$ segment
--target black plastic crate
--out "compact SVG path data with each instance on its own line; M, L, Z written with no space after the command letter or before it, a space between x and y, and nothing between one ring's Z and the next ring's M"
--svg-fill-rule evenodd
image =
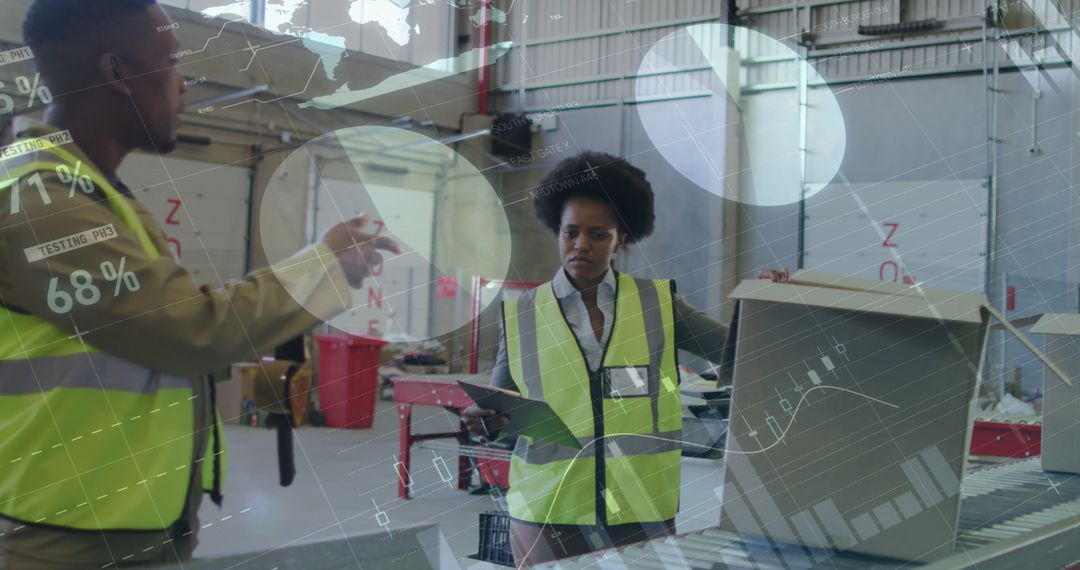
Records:
M479 519L479 551L476 558L483 561L510 567L515 566L510 539L510 518L508 512L503 511L480 512Z

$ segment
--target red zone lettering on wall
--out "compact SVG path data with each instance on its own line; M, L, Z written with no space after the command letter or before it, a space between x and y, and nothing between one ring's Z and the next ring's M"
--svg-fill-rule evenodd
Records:
M383 289L381 286L377 288L369 286L367 290L367 307L370 308L374 305L376 308L381 309L383 305ZM376 337L381 336L382 332L381 327L382 319L370 319L368 322L368 334ZM378 277L382 275L384 271L384 263L380 263L377 267L371 269L371 277ZM378 227L374 235L378 236L382 234L386 224L381 220L373 220L372 223ZM371 283L372 279L365 282Z
M182 201L178 199L170 199L166 200L172 207L169 213L166 217L165 225L172 226L181 226L181 221L176 216L182 205ZM166 241L174 248L177 259L182 259L182 246L179 240L175 238L170 238L166 233Z
M905 274L902 277L899 265L893 260L885 260L879 267L879 280L895 282L902 279L902 282L909 285L917 282L914 276ZM882 247L889 249L896 249L900 246L894 240L899 229L899 223L885 222L881 224L889 231L882 243Z

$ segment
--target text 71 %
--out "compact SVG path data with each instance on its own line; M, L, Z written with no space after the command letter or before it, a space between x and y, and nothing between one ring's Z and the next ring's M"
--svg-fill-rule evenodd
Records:
M69 277L70 284L74 289L74 295L59 289L59 278L55 277L50 281L47 302L50 309L57 314L65 314L70 312L76 302L84 306L92 306L101 300L101 291L95 284L93 276L85 270L78 270L71 273ZM126 257L121 257L119 261L119 268L109 261L102 262L99 267L105 280L114 284L113 298L118 298L125 290L133 293L139 291L141 285L136 275L132 272L125 272Z
M19 94L28 97L27 109L33 108L37 100L46 105L53 103L53 97L48 87L40 84L40 74L38 73L31 78L23 76L16 77L15 82L16 88ZM11 113L15 110L15 102L11 96L0 92L0 116ZM0 88L4 87L4 83L0 81Z
M69 186L69 198L74 197L77 188L85 194L94 194L95 186L89 177L81 174L82 161L77 161L73 172L68 166L58 165L55 169L58 179L63 183ZM36 187L42 202L46 205L51 205L52 201L48 194L40 171L25 178L26 185ZM11 194L11 214L18 214L21 210L21 179L15 179ZM1 189L12 181L0 185Z

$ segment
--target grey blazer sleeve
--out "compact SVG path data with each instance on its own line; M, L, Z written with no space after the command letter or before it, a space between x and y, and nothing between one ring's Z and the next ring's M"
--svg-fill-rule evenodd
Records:
M674 295L675 339L676 348L684 350L717 364L721 363L723 359L723 353L730 328L725 324L710 317L705 313L688 304L681 296Z

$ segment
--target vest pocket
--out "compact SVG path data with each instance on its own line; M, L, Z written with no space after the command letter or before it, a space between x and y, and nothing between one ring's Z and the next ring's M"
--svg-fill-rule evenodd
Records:
M680 479L681 468L680 459L681 452L677 449L668 452L643 455L630 455L608 458L606 467L607 491L607 524L615 525L642 522L654 522L667 520L676 516L681 492ZM660 447L666 444L658 443Z
M651 396L651 384L648 366L626 366L624 367L607 367L603 369L604 395L605 399L641 398Z
M607 437L616 437L628 434L649 434L654 432L653 402L651 398L639 397L635 398L605 399L603 403L604 425L604 432Z
M650 366L616 366L602 368L603 417L604 433L609 436L617 436L623 434L645 434L653 432L656 422L656 394L654 388L656 378L651 377Z

